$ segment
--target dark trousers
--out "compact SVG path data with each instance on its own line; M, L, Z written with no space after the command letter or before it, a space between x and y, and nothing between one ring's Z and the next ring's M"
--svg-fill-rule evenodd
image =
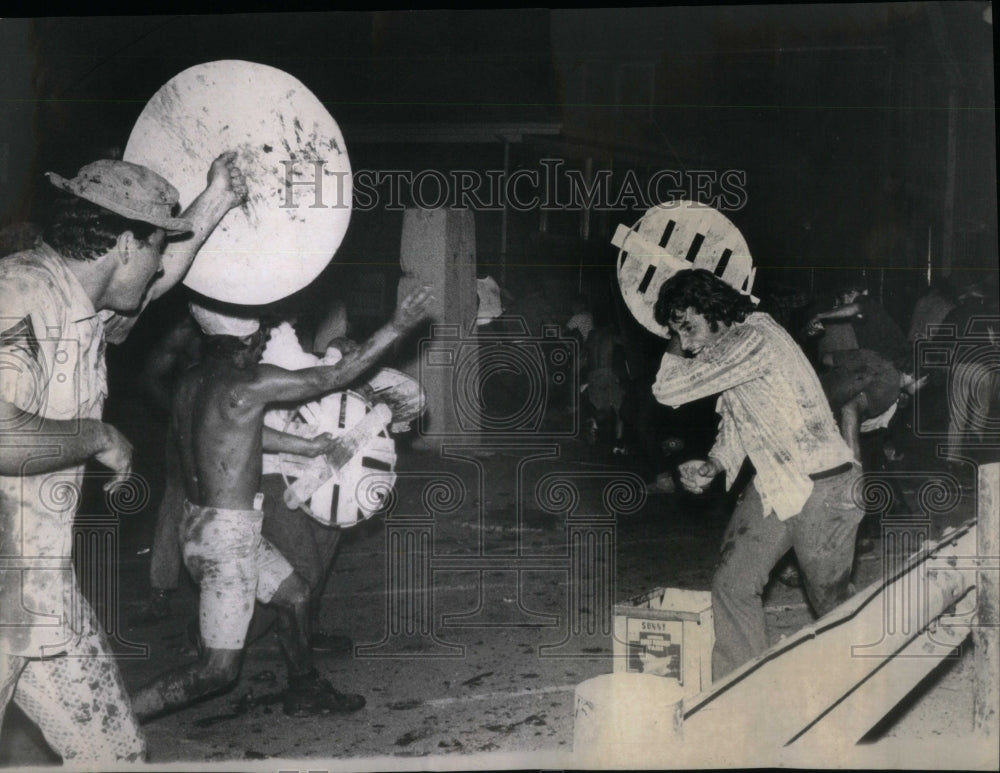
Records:
M794 548L810 603L819 616L826 614L852 594L851 578L856 534L863 512L853 500L852 489L861 472L856 469L814 483L813 492L800 513L782 522L774 513L764 517L760 496L753 480L741 494L723 539L721 560L713 578L712 594L715 640L712 659L714 681L763 652L768 646L762 597L772 569L789 549Z
M164 461L164 493L157 510L151 555L150 576L150 584L154 590L173 590L177 588L181 561L178 526L184 510L185 495L178 453L172 438L168 433Z
M290 510L285 506L283 497L285 485L281 474L267 474L262 477L261 490L265 497L262 536L270 541L289 562L295 570L309 586L310 604L310 621L314 626L319 613L323 590L332 565L341 536L341 529L325 526L298 509ZM254 642L269 630L278 615L273 607L257 604L247 635L247 643Z
M281 474L269 474L262 477L262 491L265 496L262 536L270 541L284 556L309 586L311 611L314 617L318 612L324 587L333 563L341 535L341 529L324 525L297 509L291 510L285 506L283 498L285 487Z

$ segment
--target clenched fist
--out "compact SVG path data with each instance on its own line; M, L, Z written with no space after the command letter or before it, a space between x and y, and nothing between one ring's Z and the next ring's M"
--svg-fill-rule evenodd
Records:
M112 480L103 486L104 491L109 491L121 484L128 478L131 473L133 446L119 431L109 424L103 424L101 428L103 437L103 448L93 456L100 463L116 473Z
M229 208L237 206L244 202L249 194L244 175L235 164L237 153L233 151L228 151L218 156L213 162L208 173L208 187L229 196Z
M428 315L430 302L434 299L428 287L422 287L412 292L400 303L393 316L391 324L398 332L404 332L414 327Z

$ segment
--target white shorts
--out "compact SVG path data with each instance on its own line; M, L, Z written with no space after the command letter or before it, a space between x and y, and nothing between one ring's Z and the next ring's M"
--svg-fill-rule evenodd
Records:
M270 601L283 581L294 572L292 566L272 544L261 536L262 510L240 510L198 506L185 500L185 509L179 528L179 534L185 566L200 586L200 631L205 647L216 649L243 649L256 598L264 604Z

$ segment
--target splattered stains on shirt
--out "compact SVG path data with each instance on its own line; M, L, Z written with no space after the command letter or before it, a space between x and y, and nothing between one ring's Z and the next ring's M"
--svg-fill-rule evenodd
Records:
M44 243L37 248L5 257L0 266L0 398L27 412L51 419L100 418L107 389L104 342L124 340L132 321L109 312L97 312L63 258ZM0 476L0 652L31 657L58 654L79 626L71 621L77 589L71 561L73 521L79 501L84 468L80 465L39 475ZM50 447L38 449L41 457L59 453L59 437L51 437ZM31 430L29 421L17 431Z
M773 512L783 521L799 513L814 488L809 475L853 461L851 451L840 436L817 375L796 342L765 313L753 313L742 323L737 323L692 359L665 353L652 390L659 403L676 406L719 393L716 409L721 418L718 437L710 454L724 466L727 485L731 486L747 456L754 465L765 514Z

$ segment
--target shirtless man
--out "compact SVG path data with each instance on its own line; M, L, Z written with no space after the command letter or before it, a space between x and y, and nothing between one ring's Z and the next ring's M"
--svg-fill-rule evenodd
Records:
M402 335L414 328L425 317L430 295L425 287L404 298L392 319L357 350L333 365L291 371L259 362L265 338L257 320L225 316L192 303L192 313L206 334L203 360L179 378L173 402L172 422L175 427L187 499L179 530L185 566L201 587L200 610L201 653L196 663L169 671L139 691L134 700L134 712L143 720L187 704L204 695L230 687L238 678L247 629L256 599L279 608L279 638L288 668L290 686L284 701L284 713L295 716L359 710L366 704L362 696L339 693L312 666L308 620L309 586L272 545L261 537L263 495L259 494L263 451L317 456L332 449L330 437L307 439L269 429L262 423L267 405L277 402L300 403L344 386L362 374Z
M170 599L178 586L181 562L177 531L184 500L184 493L176 442L168 425L165 440L164 463L164 490L156 515L149 573L150 593L139 612L133 619L133 624L140 625L159 621L171 616ZM169 418L173 386L181 373L200 360L202 335L198 326L190 315L184 315L154 348L147 361L141 377L142 384L151 401L157 417Z

